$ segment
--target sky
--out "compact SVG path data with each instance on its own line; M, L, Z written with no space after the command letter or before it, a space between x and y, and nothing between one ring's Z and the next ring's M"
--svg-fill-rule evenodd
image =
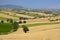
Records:
M0 0L0 5L15 5L22 6L26 8L32 8L35 9L33 8L37 9L50 8L59 9L60 7L60 0Z

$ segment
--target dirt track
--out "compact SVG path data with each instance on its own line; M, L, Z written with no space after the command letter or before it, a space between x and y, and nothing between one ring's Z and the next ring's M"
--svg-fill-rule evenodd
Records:
M0 35L0 40L60 40L60 24L56 24L54 25L46 25L34 27L30 27L29 29L31 30L27 33L24 33L21 27L20 29L19 27L18 31L7 35Z

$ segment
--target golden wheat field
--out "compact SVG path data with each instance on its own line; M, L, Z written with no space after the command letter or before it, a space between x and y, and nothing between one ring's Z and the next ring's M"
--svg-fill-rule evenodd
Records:
M29 28L30 31L28 33L24 33L21 27L20 29L19 27L18 31L15 32L7 35L0 35L0 40L60 40L60 24L54 24L56 25L52 24L54 25L44 25L40 26L32 27Z

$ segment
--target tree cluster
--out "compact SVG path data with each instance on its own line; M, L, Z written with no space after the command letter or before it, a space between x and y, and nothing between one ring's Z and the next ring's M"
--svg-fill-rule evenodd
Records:
M24 25L22 25L23 30L26 34L29 30L28 27Z

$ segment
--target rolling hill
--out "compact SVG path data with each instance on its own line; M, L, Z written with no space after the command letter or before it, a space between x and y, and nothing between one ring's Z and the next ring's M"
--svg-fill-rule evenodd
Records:
M22 6L12 5L0 5L0 8L5 8L9 9L7 8L12 9L19 9L24 8Z
M19 19L19 17L23 17L23 18L36 19L38 18L39 19L39 18L48 18L48 17L54 17L60 15L60 10L57 9L27 9L21 6L17 6L17 5L0 5L0 15L2 15L0 16L0 19L3 19L3 18L6 19L6 18L12 18L13 19L15 18L15 19ZM9 9L11 9L10 11ZM5 15L3 16L3 15ZM5 17L4 17L5 16ZM7 17L8 16L8 17Z

